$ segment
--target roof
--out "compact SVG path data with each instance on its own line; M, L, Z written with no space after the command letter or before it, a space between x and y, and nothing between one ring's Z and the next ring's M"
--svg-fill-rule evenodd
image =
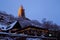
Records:
M0 29L3 30L8 30L12 28L16 23L18 21L13 22L12 24L8 25L1 25L0 23Z
M13 28L17 22L20 24L21 28L24 28L28 26L32 26L40 28L45 28L47 27L43 27L41 23L36 20L31 20L27 18L19 17L20 18L9 17L12 15L3 14L5 13L0 12L0 15L4 15L2 16L0 16L0 29L3 30L9 30ZM60 28L60 27L59 26L59 28ZM50 29L49 28L49 30L50 30ZM51 30L52 30L52 29L51 28Z
M1 27L0 26L1 30L8 30L13 28L14 26L14 24L15 26L17 22L20 24L21 28L26 28L24 27L30 26L41 27L42 29L41 25L38 25L29 20L21 20L19 21L17 20L12 23L8 25L0 25Z
M42 27L40 23L36 21L35 21L30 20L32 21L28 20L21 19L23 20L18 19L20 20L17 20L8 25L4 25L0 24L0 29L6 31L11 29L15 26L17 22L19 23L21 27L18 28L22 28L22 29L26 27L33 26L31 27L35 26L33 27L43 28L44 29L44 27ZM51 30L53 29L48 29ZM46 28L45 27L45 29L46 29Z

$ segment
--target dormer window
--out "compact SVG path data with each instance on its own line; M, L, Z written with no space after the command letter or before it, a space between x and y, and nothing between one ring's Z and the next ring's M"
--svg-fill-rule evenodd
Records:
M10 28L12 26L8 25L8 27L6 29Z
M1 28L4 29L4 27Z

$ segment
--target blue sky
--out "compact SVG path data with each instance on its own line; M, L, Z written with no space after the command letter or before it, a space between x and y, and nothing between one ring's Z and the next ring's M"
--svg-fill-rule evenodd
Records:
M60 0L0 0L0 11L4 11L8 13L9 14L11 14L17 17L18 17L18 10L21 5L23 5L24 9L25 9L25 13L26 17L32 20L36 20L40 21L44 18L46 18L48 20L53 21L53 22L58 24L59 26L60 24Z

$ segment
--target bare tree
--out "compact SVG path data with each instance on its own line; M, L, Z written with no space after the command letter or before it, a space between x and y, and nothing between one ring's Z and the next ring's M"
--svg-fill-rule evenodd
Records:
M45 19L43 19L42 24L43 27L51 30L58 30L59 28L59 26L58 25L53 23L53 21L48 21Z

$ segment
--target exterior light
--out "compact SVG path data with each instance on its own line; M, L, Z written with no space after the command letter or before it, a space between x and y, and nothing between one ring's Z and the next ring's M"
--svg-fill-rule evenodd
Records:
M52 36L52 34L49 34L49 36Z

